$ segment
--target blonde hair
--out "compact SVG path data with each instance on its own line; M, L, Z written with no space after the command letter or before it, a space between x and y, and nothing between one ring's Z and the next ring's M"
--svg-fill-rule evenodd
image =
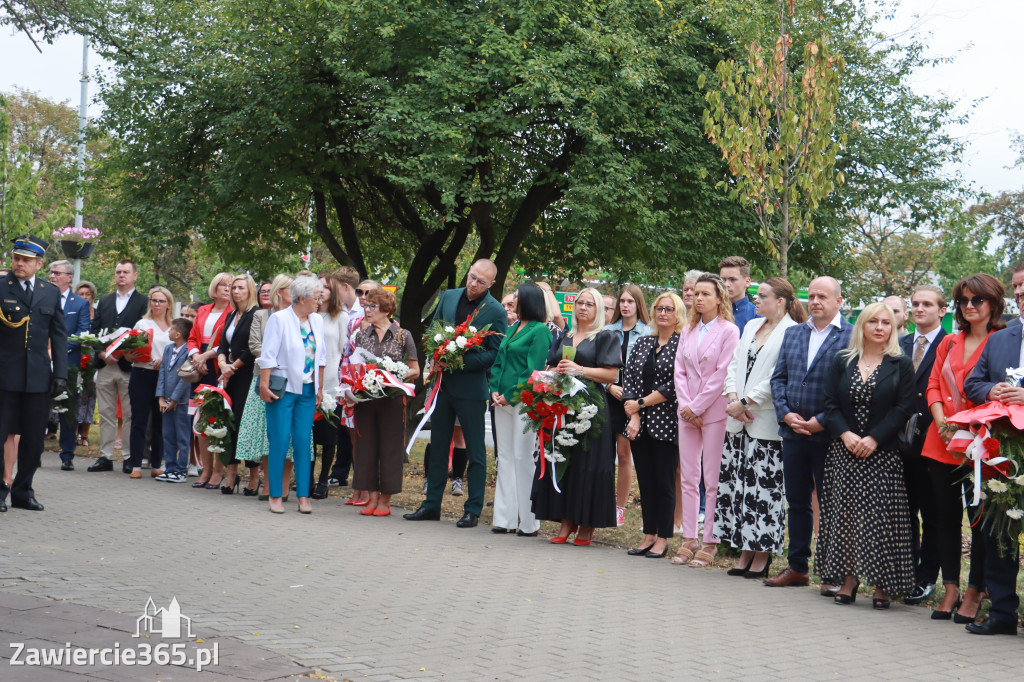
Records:
M231 287L233 288L235 281L242 280L246 282L248 293L248 297L244 305L240 307L235 304L233 294L231 297L231 307L236 310L239 314L243 313L253 307L258 305L258 296L257 287L254 280L248 273L234 276L231 281Z
M667 299L671 300L675 310L674 316L675 320L674 330L677 334L681 332L686 321L686 309L681 297L669 290L658 295L654 301L651 308L652 314L651 331L651 335L658 336L657 322L656 314L654 310L662 299Z
M576 300L585 293L590 295L594 301L595 305L595 317L592 327L583 333L585 339L592 339L604 328L605 312L602 294L592 287L587 287L580 291L576 296ZM573 338L575 332L579 330L576 305L574 304L572 316L572 328L566 335Z
M225 272L221 272L214 276L208 288L208 294L210 298L216 300L217 296L217 289L221 283L227 283L229 287L234 278L232 274ZM229 302L230 300L230 292L229 294Z
M699 276L694 286L694 290L696 293L696 285L703 283L707 283L711 285L719 299L718 316L724 318L730 322L734 322L731 303L724 281L719 275L704 272ZM701 319L701 315L697 312L695 302L688 312L689 321L689 327L694 330Z
M170 325L174 318L173 312L174 308L174 298L171 292L165 287L158 285L154 285L149 292L150 297L154 293L161 293L167 300L167 305L164 312L165 320L166 324ZM146 312L142 318L153 320L151 303L148 303Z
M281 289L288 289L294 280L292 276L283 273L277 275L272 282L270 292L270 300L272 305L275 309L279 307L279 299L278 294Z
M839 352L846 359L848 365L856 358L860 357L863 353L865 345L864 340L864 328L867 322L883 313L887 315L891 324L891 330L889 338L883 349L883 355L894 357L899 357L903 355L899 342L899 337L892 308L883 302L874 302L865 307L858 316L847 348Z

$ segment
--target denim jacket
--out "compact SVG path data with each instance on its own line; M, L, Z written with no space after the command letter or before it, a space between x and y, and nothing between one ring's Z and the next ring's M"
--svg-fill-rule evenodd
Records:
M626 357L622 358L622 367L626 366L629 356L635 344L636 340L651 333L651 327L638 318L634 327L628 332L629 336ZM619 346L621 346L623 340L622 318L606 326L605 329L616 332ZM621 385L622 371L616 382Z

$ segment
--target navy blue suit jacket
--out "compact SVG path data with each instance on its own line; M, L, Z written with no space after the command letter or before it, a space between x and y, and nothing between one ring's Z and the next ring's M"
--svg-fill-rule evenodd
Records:
M832 327L808 369L807 356L811 330L807 323L798 324L786 329L780 353L771 381L772 398L780 428L780 435L785 439L809 438L814 441L826 442L831 439L826 430L806 437L795 432L782 421L789 412L795 412L807 421L814 416L821 425L825 427L825 386L832 359L836 352L847 347L854 327L842 317L840 330Z
M88 301L76 295L69 290L64 308L65 323L68 336L77 336L90 331L91 324L90 305ZM77 366L81 357L81 343L68 341L68 354L69 366Z
M994 384L1006 381L1006 369L1020 367L1020 358L1022 331L1024 327L1017 325L991 334L972 373L965 383L964 392L968 399L979 405L989 402L988 396Z
M926 352L922 361L914 375L914 403L913 410L919 414L915 438L915 449L919 455L928 428L933 420L926 398L927 387L935 360L936 351L939 343L947 334L940 326L939 331ZM913 359L915 350L914 345L914 334L910 333L901 338L899 342L905 356Z

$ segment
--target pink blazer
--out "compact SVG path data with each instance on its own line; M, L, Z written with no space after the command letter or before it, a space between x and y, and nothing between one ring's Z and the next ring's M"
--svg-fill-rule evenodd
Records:
M723 392L727 372L740 336L738 326L719 317L705 336L702 342L698 344L700 324L691 330L687 324L681 332L675 362L674 382L679 410L687 406L706 423L712 423L726 419L726 402Z

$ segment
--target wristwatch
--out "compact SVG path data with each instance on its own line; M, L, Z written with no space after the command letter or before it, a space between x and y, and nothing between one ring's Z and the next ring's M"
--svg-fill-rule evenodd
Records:
M748 404L747 400L745 397L741 397L740 400L741 404L746 407Z
M638 405L641 409L645 407L645 403L644 398L640 397L637 401Z

